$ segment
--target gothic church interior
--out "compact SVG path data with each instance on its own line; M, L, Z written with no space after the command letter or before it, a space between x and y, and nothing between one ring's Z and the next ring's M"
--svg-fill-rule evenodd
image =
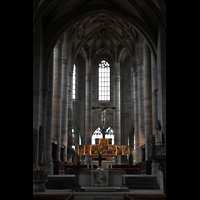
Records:
M166 83L166 0L45 0L33 0L33 170L41 166L47 171L48 175L65 174L65 169L60 166L72 165L75 157L80 165L98 165L97 158L87 155L80 155L78 151L80 145L94 145L103 137L110 139L111 145L128 145L129 149L126 154L102 159L102 165L107 162L113 165L140 165L140 173L144 175L148 174L156 176L159 187L165 194L166 186Z

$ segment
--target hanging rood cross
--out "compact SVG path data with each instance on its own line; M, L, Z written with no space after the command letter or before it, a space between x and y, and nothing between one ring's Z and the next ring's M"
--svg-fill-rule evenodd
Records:
M115 109L115 107L111 107L101 106L99 107L92 107L92 109L97 109L101 110L101 120L100 118L99 122L102 122L102 127L103 131L102 129L103 134L103 138L105 138L105 126L106 120L110 119L106 116L106 110L109 109Z

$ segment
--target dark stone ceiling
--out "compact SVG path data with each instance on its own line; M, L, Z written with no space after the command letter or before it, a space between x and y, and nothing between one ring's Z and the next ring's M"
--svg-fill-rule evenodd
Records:
M83 48L91 52L91 56L106 54L114 57L116 51L123 50L124 59L134 54L134 46L137 41L138 35L141 34L155 51L159 25L161 25L164 30L166 29L166 21L165 17L166 9L166 0L102 0L35 0L33 3L33 29L34 31L39 19L43 18L43 41L47 44L55 45L60 35L62 35L65 31L69 31L70 35L70 40L72 45L72 49L75 55L81 54L81 49Z

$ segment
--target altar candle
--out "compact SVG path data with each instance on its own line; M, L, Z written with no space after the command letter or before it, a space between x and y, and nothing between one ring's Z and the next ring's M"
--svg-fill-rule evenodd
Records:
M89 169L89 164L87 164L87 169Z
M93 169L93 164L91 164L91 169Z
M111 170L112 168L112 163L111 165Z
M108 168L108 163L107 165L107 170Z

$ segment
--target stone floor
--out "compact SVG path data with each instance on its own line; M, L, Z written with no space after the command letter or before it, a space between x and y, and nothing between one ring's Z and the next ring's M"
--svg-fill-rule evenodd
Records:
M48 189L44 192L35 192L32 194L64 194L69 193L69 194L73 193L76 194L91 193L96 193L94 192L71 192L71 189L60 189L58 190ZM156 190L145 190L137 189L139 190L134 189L136 190L129 189L129 192L124 192L128 194L130 193L131 194L163 194L163 190L158 189ZM123 194L125 193L123 192L114 192L118 194L124 193ZM105 193L109 193L108 194L112 192L101 192L105 194Z
M74 193L75 197L74 195L75 200L101 200L99 199L106 200L124 200L124 193L129 194L163 194L163 190L159 189L129 189L128 191L126 190L125 189L120 191L119 189L115 191L110 190L104 191L102 190L101 192L100 190L97 192L90 192L86 190L85 192L71 192L71 189L46 189L46 191L44 192L35 192L32 194L39 194L37 193L46 194L69 194ZM131 177L153 177L155 176L149 175L125 175L126 178ZM75 176L73 175L66 175L69 176ZM56 175L59 176L61 175Z
M45 192L41 192L41 194L69 194L74 193L75 200L101 200L99 199L106 200L124 200L124 193L129 194L163 194L163 191L161 190L140 190L142 189L135 190L129 189L129 192L71 192L71 190L70 189L56 190L47 189ZM40 192L36 192L32 194L37 194Z

